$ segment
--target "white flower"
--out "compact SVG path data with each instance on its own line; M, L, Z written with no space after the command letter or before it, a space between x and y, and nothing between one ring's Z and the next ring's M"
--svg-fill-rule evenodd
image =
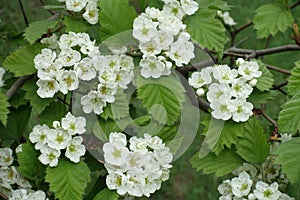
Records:
M151 38L157 35L157 30L156 28L158 24L157 22L153 22L149 16L143 13L144 14L142 14L134 20L133 27L133 37L137 39L141 42L147 42L151 40Z
M58 159L61 153L59 150L50 148L46 145L43 145L40 150L42 154L38 157L38 158L42 164L47 165L48 163L50 167L52 167L57 166L58 162Z
M98 12L99 10L97 8L97 3L92 1L89 1L85 9L87 10L82 14L84 15L82 15L84 19L88 21L88 23L92 24L93 25L97 23L98 21L98 16L99 16Z
M244 171L240 173L238 177L236 177L231 180L232 192L236 197L243 197L248 195L250 191L251 187L253 183L254 182L250 179L250 175L246 172Z
M237 66L239 66L246 62L243 58L238 58L235 62Z
M222 84L212 83L209 87L208 89L207 96L208 101L211 102L217 100L221 100L225 98L226 99L230 99L232 95L231 94L231 90L228 84Z
M207 84L211 84L212 82L211 71L211 67L210 67L202 69L200 72L193 72L191 76L188 80L189 85L195 88L200 88L204 85Z
M2 67L0 67L0 86L1 88L4 84L3 77L5 73L5 69Z
M25 189L15 189L17 190L13 190L11 193L11 197L10 195L9 200L23 200L28 199L27 192Z
M103 111L103 107L107 106L106 105L106 103L102 98L97 91L90 91L89 93L81 98L81 104L84 112L87 113L91 113L93 111L97 114L101 114Z
M59 83L59 89L63 94L67 94L69 92L67 91L72 91L77 89L79 85L79 82L78 77L75 71L72 70L66 71L67 70L63 71L61 75L60 75L58 79Z
M64 50L66 49L70 49L70 48L75 46L78 45L78 39L77 34L73 32L69 32L68 34L63 34L60 36L58 44L59 44L60 49Z
M253 192L257 199L260 200L276 200L280 198L281 193L282 192L278 191L278 184L275 182L270 185L262 181L258 181L256 184L256 187Z
M22 188L24 188L28 189L32 188L32 187L28 180L23 177L19 172L17 175L17 177L16 184Z
M182 19L185 14L185 13L184 9L183 9L178 1L173 1L169 3L164 5L163 7L163 11L167 13L166 14L170 15L174 15L176 17L180 19Z
M81 134L82 134L86 131L85 127L86 125L86 119L83 117L77 117L77 118L70 113L71 112L68 112L65 118L62 118L62 122L61 124L62 128L68 131L70 135Z
M165 68L165 64L158 59L158 58L154 56L150 56L146 58L141 60L140 63L141 71L141 75L146 78L152 77L153 78L158 78L162 75Z
M43 44L47 45L48 47L49 48L54 50L58 48L58 36L55 34L54 34L49 37L43 38L40 42Z
M249 85L252 85L250 86L255 87L258 81L257 79L253 79L249 81Z
M246 99L241 98L237 98L239 99L232 100L232 104L233 104L235 108L232 114L232 119L237 122L243 122L247 121L252 114L253 105L249 102L246 101Z
M119 65L120 63L120 70L127 71L132 71L134 69L134 65L133 58L129 56L123 55L121 55L120 58L121 59Z
M174 156L170 153L170 149L167 147L165 147L161 149L155 149L154 152L154 156L155 158L161 166L166 166L172 161L173 157Z
M51 98L57 93L59 89L59 85L57 81L55 79L51 78L46 78L48 79L39 79L36 83L39 88L38 87L37 94L42 98Z
M20 144L16 147L15 151L16 153L20 153L23 152L23 148L22 150L23 146L24 145Z
M134 75L133 71L120 70L117 74L116 78L116 82L120 88L126 89L128 84L133 80L134 76Z
M230 15L229 12L224 12L222 15L222 16L224 23L230 26L232 26L237 24L234 20Z
M232 172L233 175L237 176L242 172L244 171L248 173L253 178L255 177L257 173L257 169L251 164L247 163L242 163L244 164L233 171Z
M121 165L126 162L127 159L129 155L129 151L127 147L114 145L110 143L106 143L103 145L103 149L105 161L106 162L110 164L117 165Z
M205 94L205 90L203 88L199 88L196 90L196 94L201 97L202 96Z
M157 37L153 37L150 41L144 42L140 42L139 47L139 48L144 55L144 57L147 57L156 55L160 53L162 49L162 47L160 43L160 39Z
M2 167L6 167L12 164L13 160L12 151L10 148L0 148L0 166Z
M60 54L58 56L59 61L61 62L63 66L68 67L73 66L78 62L81 60L81 54L77 51L70 48L67 48L60 52Z
M122 133L118 132L112 132L111 134L110 132L109 138L109 142L114 145L116 146L125 147L126 147L127 143L126 135Z
M295 200L295 199L291 197L286 194L282 193L278 199L279 200Z
M252 93L253 89L250 85L246 83L246 78L245 80L242 76L241 78L233 79L232 82L232 96L236 97L247 98L248 98L251 93Z
M17 179L19 175L19 174L17 170L14 166L9 166L11 167L4 167L0 168L0 181L1 181L5 183L9 183L11 185L15 184L16 182L17 184Z
M35 67L36 69L43 68L52 64L56 58L56 53L50 49L46 48L45 48L41 50L41 54L39 54L35 56L34 61Z
M48 145L50 148L59 150L60 149L64 149L66 148L68 144L71 139L71 135L66 130L59 128L53 131L49 132L47 136L48 140Z
M141 139L143 138L137 138L136 136L132 136L134 137L131 137L129 141L130 143L129 148L130 150L135 152L136 151L147 152L147 148L148 144L147 140Z
M106 183L107 187L111 190L113 190L117 189L117 193L120 195L125 195L127 193L127 189L126 185L127 181L128 181L126 176L124 174L116 172L111 172L113 173L109 173L106 178Z
M238 71L234 69L232 71L228 65L215 65L217 66L213 67L213 75L215 79L219 81L219 83L228 83L226 84L232 83L232 82L238 75Z
M184 11L187 15L191 15L195 13L198 9L199 5L196 1L190 0L181 0L181 4Z
M71 11L78 12L80 11L86 6L87 0L66 0L66 9Z
M285 134L281 134L280 141L281 139L281 143L284 143L291 140L292 138L292 134L284 133Z
M231 100L227 98L223 98L225 99L219 100L217 99L212 101L210 105L210 106L213 110L212 113L211 113L214 118L218 119L227 120L231 118L232 116L232 112L234 109L234 105L233 105Z
M80 161L80 157L84 155L86 150L84 145L82 145L82 142L83 140L81 136L77 136L70 140L67 146L66 152L65 155L68 158L73 162L78 163Z
M60 74L62 66L62 65L59 60L55 60L53 63L49 63L49 65L47 65L41 68L38 68L37 76L41 79L55 78L59 76L57 75Z
M224 180L218 187L218 190L221 195L226 196L230 196L230 200L231 199L232 193L232 188L230 180L226 179L228 180ZM225 198L226 197L222 198L225 199Z
M97 87L99 95L103 101L110 102L108 103L113 103L115 100L115 96L114 96L117 92L118 87L116 86L118 85L109 86L111 85L98 84L98 87Z
M46 125L38 125L34 126L32 131L29 135L29 138L32 143L35 143L35 149L39 150L40 148L48 142L47 135L51 132L53 132L53 130L49 129L50 128Z
M96 72L93 66L93 62L90 58L86 57L87 58L83 58L80 62L75 64L74 69L76 72L79 78L83 80L89 81L96 77Z
M117 46L112 45L110 46L108 46L108 48L112 53L114 55L121 55L126 53L127 51L127 47L125 46L121 46L115 45Z
M151 149L155 150L157 149L161 149L165 148L165 144L163 143L162 139L157 136L152 136L147 133L144 133L144 137L145 139L143 140L147 142L147 147L148 145Z
M165 12L161 12L161 13L158 17L157 15L157 19L159 22L159 26L160 30L162 30L166 32L171 35L178 35L180 31L184 30L186 27L185 23L184 25L182 21L182 20L173 15L171 15Z
M238 73L243 76L246 80L252 80L253 78L257 78L261 76L263 72L259 71L259 65L254 61L247 61L241 64L240 65L238 69Z
M174 38L173 40L173 36L165 31L161 30L159 30L158 33L157 38L158 36L160 48L163 50L169 50L170 47L173 42Z
M30 200L44 200L46 199L46 195L44 191L39 190L34 192L28 194L28 195L27 199Z

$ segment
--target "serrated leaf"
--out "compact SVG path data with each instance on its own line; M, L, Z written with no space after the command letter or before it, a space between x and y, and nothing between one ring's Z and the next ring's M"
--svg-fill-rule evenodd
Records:
M43 47L43 45L39 44L29 46L25 46L19 49L12 53L7 57L3 63L3 66L9 71L15 74L16 78L21 76L34 74L37 71L34 66L34 61L33 61L35 56L40 53L40 52Z
M191 163L193 167L194 168L198 171L202 170L206 174L210 174L214 173L218 177L228 174L243 164L243 159L237 154L234 151L226 150L224 151L223 151L217 156L213 153L208 154L208 155L203 158L199 158L199 153L196 153L190 160Z
M7 115L9 114L9 110L8 107L10 106L7 100L7 98L5 94L4 93L0 93L0 120L3 125L6 125L7 121Z
M286 174L288 179L293 183L300 182L300 170L299 166L300 154L300 147L299 149L300 142L300 138L296 138L284 143L280 145L278 149L274 153L278 155L275 159L275 163L278 164L282 165L282 169L285 174Z
M215 50L218 54L220 56L223 54L225 42L225 29L221 21L215 18L216 12L211 10L205 9L199 9L195 14L186 18L185 23L187 26L187 32L190 33L192 40L199 44L201 47L210 49L211 50Z
M29 102L24 98L25 96L25 92L21 90L18 90L9 100L9 104L13 107L17 109L18 107L22 105L25 105Z
M202 134L206 136L206 140L205 140L211 149L211 151L215 153L217 156L226 146L229 150L230 149L232 145L237 144L239 138L243 137L244 133L244 129L243 127L244 123L237 123L231 120L226 121L223 123L218 123L222 120L218 120L213 118L211 119L209 118L201 123L205 126L203 131L205 132ZM217 138L213 139L217 133L218 131L219 130L221 131ZM214 140L218 140L214 142L211 141ZM213 143L215 144L211 144L211 142ZM212 138L211 140L209 139ZM210 146L213 145L215 146Z
M299 129L300 127L300 111L299 113L300 105L300 92L298 92L289 100L282 106L282 109L279 114L278 121L278 127L280 132L282 133L287 132L295 134Z
M91 179L90 174L90 170L86 164L82 161L78 163L73 163L70 161L64 159L60 159L58 166L52 168L48 167L46 171L46 176L45 180L50 184L50 190L55 193L55 197L61 200L82 200L84 190L88 183Z
M267 138L264 132L263 128L260 123L256 118L252 117L244 124L244 137L239 140L237 146L236 145L237 152L241 157L247 161L247 162L260 164L264 162L267 157L269 153L269 145L267 141Z
M49 106L48 105L40 115L40 122L43 124L47 124L48 126L52 126L53 121L59 121L65 116L67 112L66 105L62 104L64 103L56 102L52 102Z
M89 26L83 18L73 18L69 16L65 16L64 19L64 23L66 26L66 32L76 32L74 33L86 32L89 28Z
M104 40L110 37L127 30L131 30L132 29L133 21L137 16L135 10L131 5L130 7L128 0L113 0L115 1L107 0L102 0L98 2L101 9L99 18L101 27L100 30L100 37L103 41Z
M295 67L291 70L291 74L288 80L288 94L292 96L296 94L300 89L300 60L296 62L295 63Z
M26 92L25 97L25 99L29 100L32 107L32 108L36 110L38 114L42 113L45 108L52 102L53 102L53 98L40 98L36 92L38 89L37 84L36 86L36 81L37 80L33 79L28 81L22 86L22 89Z
M278 93L277 92L273 90L262 92L260 91L256 88L254 88L253 92L251 94L247 100L247 101L251 102L254 106L254 107L258 107L262 104L264 104L271 100L275 98L275 97Z
M48 29L50 28L54 28L59 21L57 20L52 20L46 19L48 20L43 20L34 22L29 24L29 25L25 30L23 35L26 40L31 44L34 44L43 34L47 33Z
M261 91L265 91L269 90L272 86L274 82L273 75L261 60L257 60L258 66L259 64L259 69L262 73L262 74L257 80L256 88L260 90Z
M214 10L221 10L226 11L230 10L230 7L227 2L226 2L222 0L196 0L199 4L199 8L203 9L204 8L208 8Z
M93 200L118 200L119 195L115 192L117 191L112 191L107 188L105 188L96 195Z
M137 92L137 98L142 100L142 105L156 121L162 124L172 125L177 121L180 114L181 106L181 102L185 101L184 95L185 91L179 80L175 76L161 77L158 79L147 79L140 77L138 78L137 83L138 87Z
M278 31L284 32L287 28L292 26L294 20L292 15L290 11L288 8L280 4L268 4L260 7L256 10L256 14L253 20L254 26L254 27L257 31L258 38L265 38L269 36L271 33L271 35L275 35Z
M32 143L26 142L28 143L22 144L22 151L18 153L17 154L18 162L19 164L18 171L26 178L33 181L39 181L36 183L43 181L45 176L46 166L41 163L38 159L40 153L36 151Z

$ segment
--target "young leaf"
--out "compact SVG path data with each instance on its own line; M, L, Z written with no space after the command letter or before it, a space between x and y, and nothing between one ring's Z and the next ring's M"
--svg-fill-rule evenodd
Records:
M286 174L288 179L293 183L300 183L300 170L299 166L300 154L300 150L299 146L300 144L300 138L296 138L289 141L280 145L279 148L274 153L278 155L277 156L274 163L282 165L282 169L285 174Z
M253 20L254 26L254 27L257 31L258 38L265 38L269 36L271 33L271 35L275 35L278 31L284 32L287 28L292 26L294 20L292 15L290 11L284 6L280 4L268 4L258 8L256 11L256 14Z
M196 0L199 4L199 8L208 8L214 10L221 10L226 11L230 10L231 7L228 4L228 3L222 0Z
M220 57L223 53L225 42L225 29L221 21L215 18L216 12L212 10L204 9L199 9L195 14L186 18L185 23L187 26L187 30L191 35L192 40L193 40L204 48L207 48L211 50L215 50L218 54Z
M257 60L257 62L259 65L259 69L262 73L262 74L257 80L256 88L260 90L261 91L265 91L269 90L272 86L274 82L273 75L267 68L263 62L259 60Z
M290 132L294 134L300 129L300 111L299 113L300 105L300 92L298 92L289 100L282 106L282 110L280 111L278 119L278 123L279 131L282 133L286 132Z
M292 96L293 96L299 91L300 87L300 60L295 63L295 67L292 69L291 74L288 80L288 94Z
M109 190L108 188L105 188L96 195L93 200L118 200L119 195L114 191Z
M228 174L243 164L243 159L237 154L233 151L228 150L224 150L217 156L213 153L208 154L208 155L203 158L199 159L199 153L196 153L190 160L191 163L193 167L194 168L198 171L202 170L206 174L210 174L214 173L218 177Z
M74 32L78 33L81 32L85 32L89 29L89 25L82 19L84 18L76 18L76 19L69 16L65 16L64 19L64 23L66 26L66 32Z
M132 29L133 21L137 16L135 10L131 5L130 7L128 0L102 0L98 2L101 9L99 18L101 27L100 30L100 38L103 40L107 39L107 38L115 35L124 31Z
M46 176L45 180L50 184L50 190L55 193L55 198L62 200L82 200L84 190L88 183L91 179L90 174L90 170L86 164L82 161L78 163L73 163L65 159L60 159L57 167L48 167L46 171Z
M244 137L239 140L237 146L236 145L237 151L237 152L241 157L247 161L247 162L260 164L264 162L268 155L269 151L269 145L267 141L267 138L264 132L263 128L260 123L256 118L252 117L244 124Z
M47 106L41 114L40 116L40 120L42 124L47 124L48 126L52 126L53 121L59 121L65 116L67 112L66 105L63 105L65 104L58 102L54 102L54 101L48 106Z
M44 45L38 44L34 44L36 45L26 46L21 48L10 54L3 63L3 66L9 71L15 74L16 78L21 76L34 74L37 71L34 66L34 57L38 54L39 54L43 46Z
M9 112L8 107L9 107L9 103L8 103L6 95L4 93L0 93L0 122L4 125L6 125L7 121L7 116Z
M29 25L25 30L24 34L23 35L26 40L31 44L35 43L43 34L47 33L48 29L50 28L54 28L58 22L58 20L52 20L46 19L48 20L43 20L34 22L29 24Z

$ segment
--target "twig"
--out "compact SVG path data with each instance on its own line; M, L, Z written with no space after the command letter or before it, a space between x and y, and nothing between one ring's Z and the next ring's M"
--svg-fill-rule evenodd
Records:
M136 12L138 15L141 14L142 11L141 10L138 4L137 0L133 0L132 3L133 3L136 10Z
M0 198L4 199L5 200L9 200L9 198L1 192L0 193Z
M21 0L18 0L22 13L26 26L27 28L29 25L29 23L24 9L23 4Z
M6 93L7 98L10 99L17 91L25 82L33 77L32 75L27 75L20 77L9 89Z
M71 105L70 104L66 102L67 101L59 97L57 97L58 100L62 102L62 103L66 105L70 108L71 108Z
M268 121L275 127L279 127L277 125L277 122L265 113L264 108L265 110L265 104L263 104L260 109L260 114Z
M253 23L252 21L251 21L247 23L238 28L234 31L236 36L236 34L237 34L248 27L254 24Z
M55 13L50 10L47 9L47 10L51 15L55 15ZM44 1L42 0L40 0L40 4L41 2L42 6L45 6L46 5Z
M278 72L286 74L291 75L291 72L288 70L277 67L272 65L266 64L265 64L267 68Z
M298 6L299 4L300 6L300 0L297 2L296 2L290 6L290 9L292 9Z

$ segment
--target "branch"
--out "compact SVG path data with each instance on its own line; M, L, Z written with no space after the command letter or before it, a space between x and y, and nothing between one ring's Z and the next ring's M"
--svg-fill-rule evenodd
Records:
M277 67L272 65L266 64L265 64L268 69L276 71L282 73L286 74L291 75L291 72L288 70Z
M292 9L298 6L299 4L300 6L300 0L297 2L296 2L290 6L290 9Z
M26 75L21 77L20 77L9 89L6 93L7 98L10 99L17 91L26 81L34 77L31 75Z
M24 9L23 4L21 0L18 0L22 13L25 23L28 28L29 24L29 23Z
M7 196L0 192L0 197L5 200L9 200L9 198Z

